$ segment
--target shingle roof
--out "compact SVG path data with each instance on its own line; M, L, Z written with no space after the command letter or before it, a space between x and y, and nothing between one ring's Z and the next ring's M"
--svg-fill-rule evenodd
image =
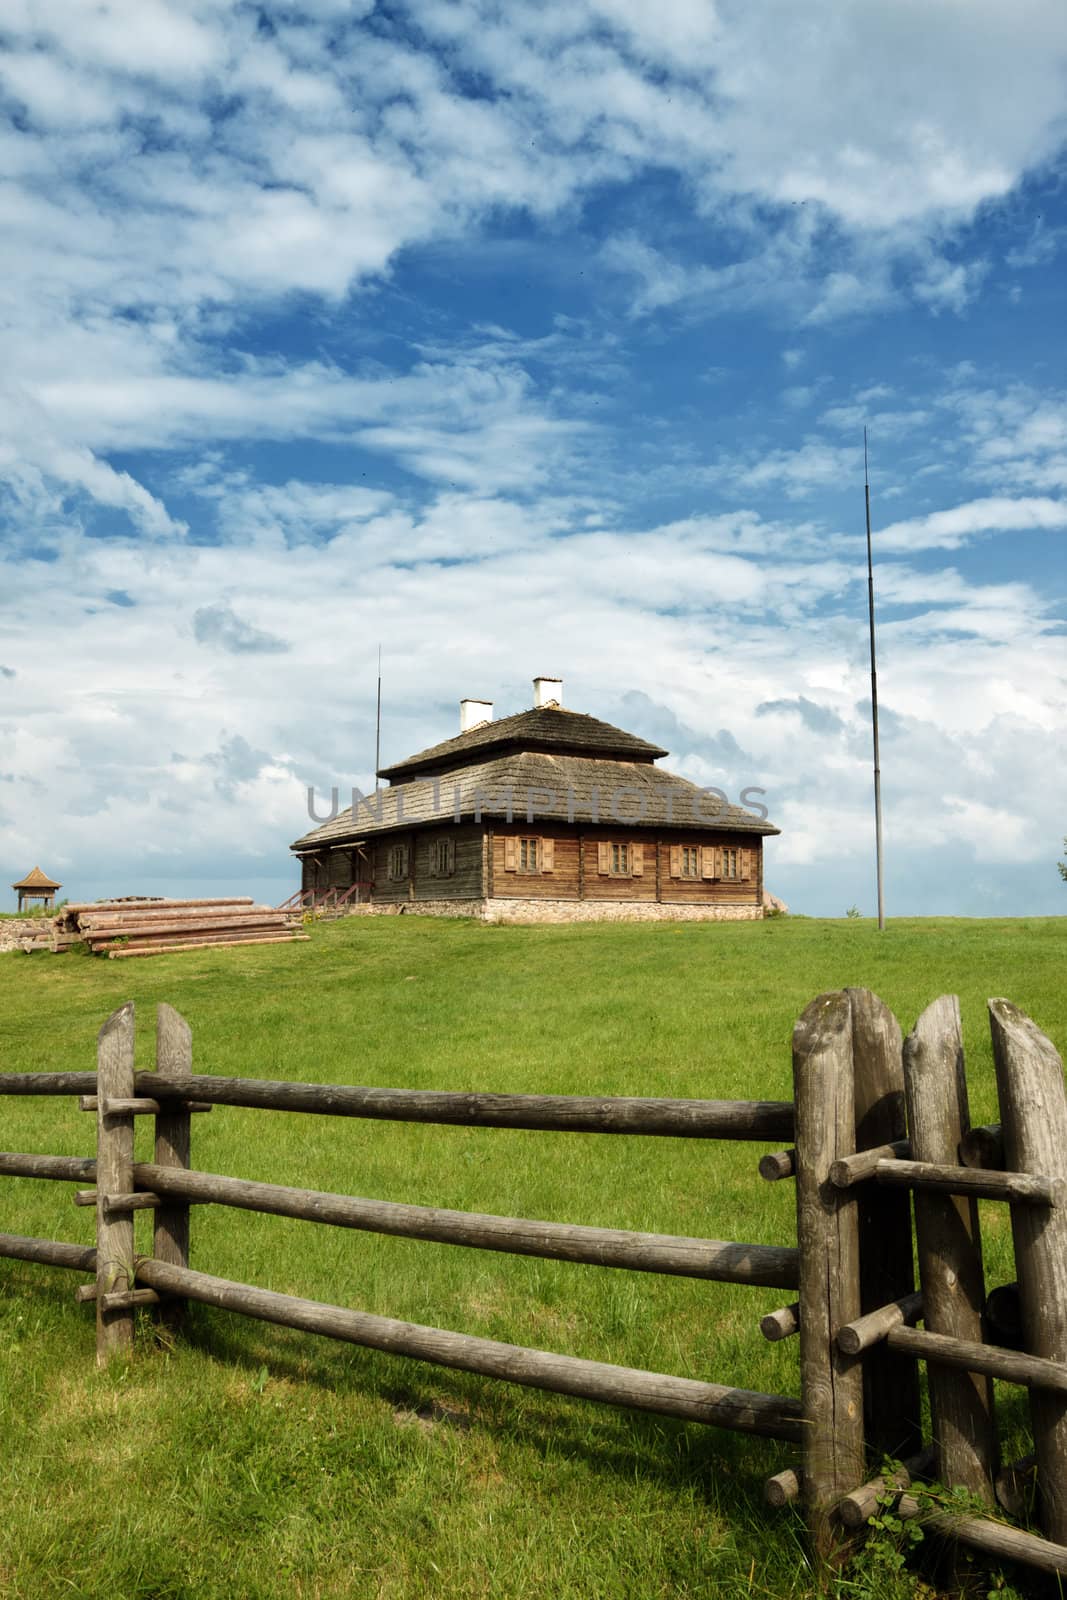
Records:
M591 756L613 756L650 761L668 754L666 750L594 717L555 706L544 706L478 725L468 731L379 770L378 776L393 780L436 768L442 771L462 763L462 758L471 753L484 757L492 751L501 752L505 749L580 751Z
M359 800L354 814L352 807L310 831L290 847L302 852L409 828L477 819L476 812L487 818L507 819L509 788L513 820L534 822L552 819L612 827L622 825L637 829L672 827L702 832L733 831L772 836L780 831L773 824L739 808L722 804L699 786L644 761L601 760L533 752L522 752L467 766L438 778L420 777Z
M12 884L11 887L16 890L23 889L59 889L62 884L47 877L37 865L20 882Z

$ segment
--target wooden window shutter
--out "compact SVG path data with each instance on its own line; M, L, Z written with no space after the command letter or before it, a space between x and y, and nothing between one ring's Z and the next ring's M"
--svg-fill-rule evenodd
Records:
M673 878L680 878L682 875L682 847L679 845L671 845L669 848L669 875Z
M611 844L606 842L598 842L597 846L598 858L598 873L603 875L610 874L611 868Z
M719 874L718 852L715 847L707 846L701 846L701 874L703 879L715 879Z
M632 842L630 846L631 876L643 876L643 842Z
M455 869L455 847L456 843L454 838L450 838L447 842L447 870L450 875L454 873Z
M518 838L508 836L504 841L504 862L506 871L513 872L518 871Z
M550 873L554 871L554 839L545 837L540 840L541 857L541 873Z
M751 877L751 861L752 853L750 849L742 849L739 853L740 868L739 875L742 880L749 880Z

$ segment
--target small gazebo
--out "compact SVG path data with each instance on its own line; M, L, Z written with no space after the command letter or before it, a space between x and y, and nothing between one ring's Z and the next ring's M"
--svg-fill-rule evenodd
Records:
M42 910L54 910L56 893L63 885L46 876L36 865L21 881L15 883L11 886L18 894L18 911L22 911L25 903L40 901Z

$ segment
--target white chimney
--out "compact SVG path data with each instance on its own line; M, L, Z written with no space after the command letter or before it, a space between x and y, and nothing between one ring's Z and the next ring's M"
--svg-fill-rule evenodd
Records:
M538 676L533 680L535 709L554 705L559 707L562 703L562 679L556 677Z
M493 708L493 703L480 700L466 698L460 701L460 734L464 733L481 724L492 720Z

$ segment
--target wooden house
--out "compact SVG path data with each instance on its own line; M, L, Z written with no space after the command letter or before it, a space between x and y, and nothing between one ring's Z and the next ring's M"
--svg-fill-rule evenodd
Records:
M705 920L756 919L763 915L763 838L780 832L773 824L656 765L666 750L600 720L562 707L560 679L535 678L535 705L527 711L493 721L490 702L463 700L459 735L386 767L377 775L388 784L371 795L353 794L353 805L310 831L291 846L301 861L303 889L319 897L338 890L363 907L511 921L690 919Z

